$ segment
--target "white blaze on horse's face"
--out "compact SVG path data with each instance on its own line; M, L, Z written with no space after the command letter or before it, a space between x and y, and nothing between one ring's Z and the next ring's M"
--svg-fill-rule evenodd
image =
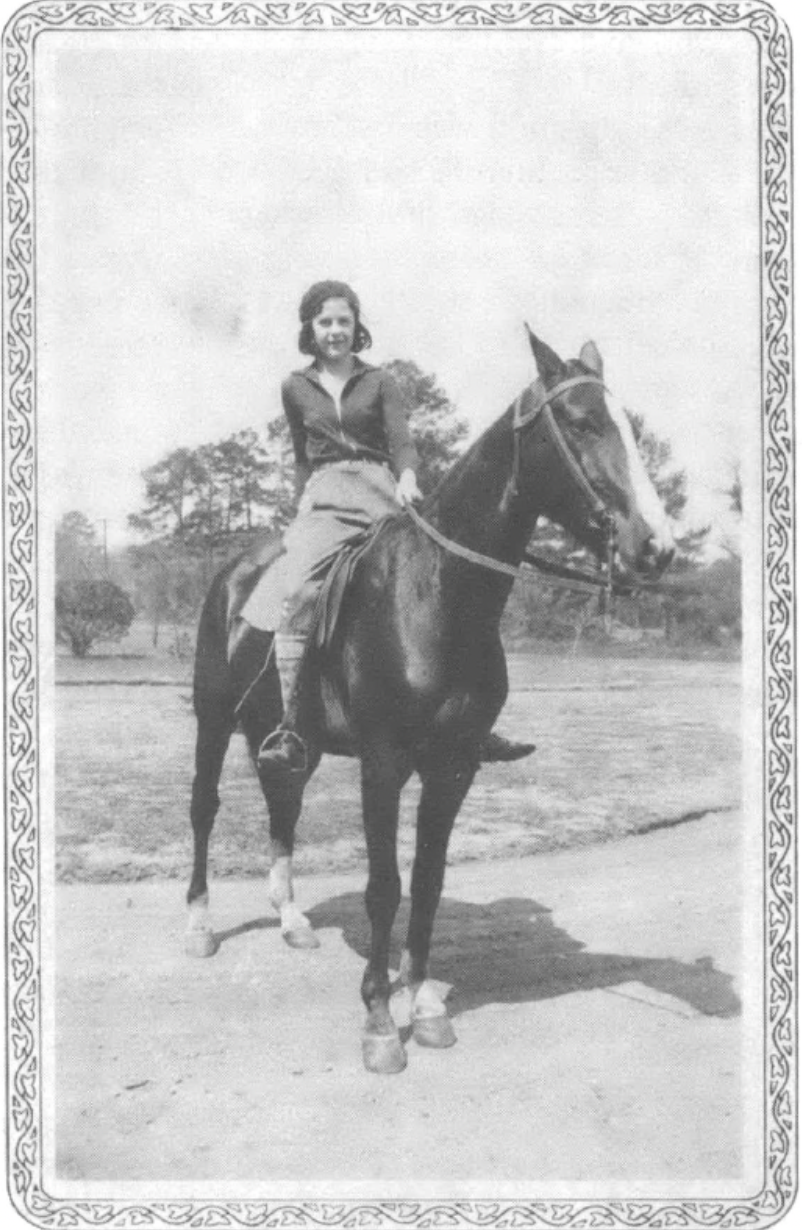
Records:
M598 388L604 378L603 359L595 343L589 340L582 347L578 360L566 364L527 327L531 348L536 362L540 384L554 393L571 393L562 400L563 421L575 428L573 445L587 485L613 518L615 523L617 564L625 570L647 575L659 575L672 559L674 544L670 524L640 455L627 414L609 395Z
M657 559L665 558L673 552L675 544L670 524L661 501L649 476L635 439L631 423L623 406L607 393L606 403L609 414L618 431L625 451L633 505L631 512L636 513L647 527L650 538L650 552ZM626 525L619 527L620 547L624 552L635 545L626 541L633 527Z

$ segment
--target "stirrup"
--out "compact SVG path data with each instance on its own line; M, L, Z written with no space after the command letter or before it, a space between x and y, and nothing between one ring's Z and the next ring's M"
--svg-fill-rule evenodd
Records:
M261 770L270 770L284 773L305 774L308 768L307 748L303 739L292 730L280 727L265 737L257 752L257 767Z

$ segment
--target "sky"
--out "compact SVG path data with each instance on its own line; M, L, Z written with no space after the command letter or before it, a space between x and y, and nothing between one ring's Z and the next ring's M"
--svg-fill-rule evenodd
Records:
M567 359L592 337L604 356L608 387L670 443L690 482L689 520L729 532L724 489L758 428L760 414L757 47L747 33L412 31L45 33L37 43L37 281L41 473L54 517L75 508L107 527L110 546L125 542L127 516L143 504L142 470L175 447L200 445L279 415L281 378L303 362L296 349L298 301L309 283L328 276L353 284L375 341L368 359L410 358L438 379L477 435L535 376L523 321Z

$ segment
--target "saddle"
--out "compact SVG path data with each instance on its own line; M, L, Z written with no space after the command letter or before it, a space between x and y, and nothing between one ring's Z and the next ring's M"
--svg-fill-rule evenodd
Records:
M316 600L310 628L310 645L321 651L329 649L333 644L348 589L361 560L386 523L396 517L398 513L390 513L363 531L357 532L351 540L335 553L321 561L311 579L321 584ZM264 576L285 554L282 538L271 536L258 542L248 551L246 560L247 592L252 592Z
M395 518L398 514L388 514L355 537L340 550L326 566L326 572L316 605L310 635L311 644L319 651L324 651L332 647L346 594L359 564L369 548L381 532L386 522Z

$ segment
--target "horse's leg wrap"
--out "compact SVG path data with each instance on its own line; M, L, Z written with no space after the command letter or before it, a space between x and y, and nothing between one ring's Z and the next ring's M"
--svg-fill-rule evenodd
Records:
M414 963L409 952L405 950L402 956L400 976L403 984L408 987L411 997L411 1020L413 1036L420 1045L441 1049L454 1045L457 1039L449 1018L444 1000L434 983L425 978L421 981L416 982L413 975Z
M453 1027L447 1013L446 1005L431 982L423 981L413 993L412 1016L413 1037L420 1045L435 1048L446 1048L455 1044L457 1040Z
M292 882L291 857L285 855L277 858L270 870L268 890L271 904L280 915L282 936L289 947L309 949L318 948L320 944L306 916L295 903Z
M186 955L196 957L208 957L214 955L217 950L217 943L210 923L208 906L209 902L208 892L204 892L188 906L188 922L184 940L184 950Z

